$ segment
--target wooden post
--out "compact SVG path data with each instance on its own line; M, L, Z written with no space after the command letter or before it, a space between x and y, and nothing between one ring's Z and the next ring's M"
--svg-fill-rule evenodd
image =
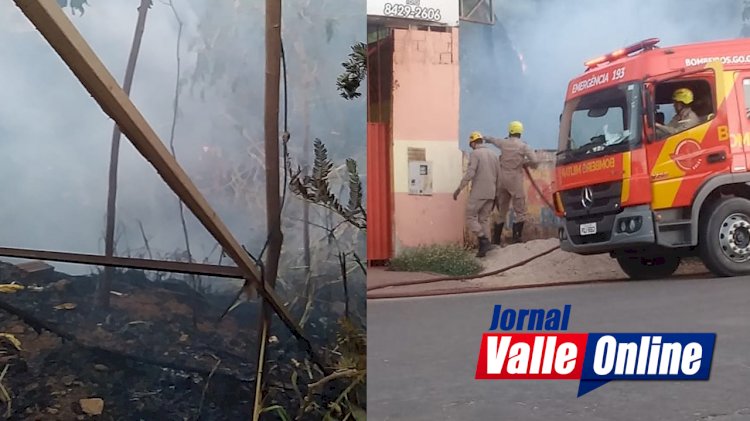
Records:
M310 172L310 164L311 160L310 153L310 135L309 106L308 84L306 84L305 91L305 101L303 105L304 142L303 147L303 174L307 176ZM311 272L310 227L310 215L309 217L310 204L308 200L302 200L303 212L303 247L305 271L308 282Z
M111 155L110 159L106 222L105 245L105 257L114 257L114 237L116 214L116 204L117 182L119 155L121 132L116 122L113 128L111 144ZM142 0L138 10L138 18L124 78L123 89L129 97L130 94L144 30L148 10L152 4L152 0ZM103 308L109 308L109 302L112 278L114 273L114 267L105 267L104 274L98 285L96 304Z
M281 0L266 0L266 31L265 46L266 58L264 125L265 143L267 232L268 238L268 252L265 268L265 278L270 288L274 288L276 280L283 238L283 234L281 230L281 209L279 159L279 108L281 52L281 15L282 11ZM266 366L265 354L272 312L269 306L264 301L258 337L257 370L254 413L254 421L259 420L262 407L264 375Z
M281 26L281 0L266 0L266 68L264 126L265 139L266 195L268 246L268 257L266 267L266 279L273 287L276 279L280 254L283 241L281 226L280 162L279 143L279 115Z

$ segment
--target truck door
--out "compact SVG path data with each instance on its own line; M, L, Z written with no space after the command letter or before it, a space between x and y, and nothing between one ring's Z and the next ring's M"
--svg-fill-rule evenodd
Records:
M735 85L735 90L737 106L732 108L731 115L729 119L730 125L728 131L733 152L733 157L732 172L742 172L750 169L750 71L741 71ZM735 120L736 115L737 125L730 124ZM742 153L738 153L741 148Z
M650 124L647 130L648 141L646 147L648 166L650 173L653 199L651 207L655 210L682 207L690 205L696 190L708 175L728 169L729 142L720 142L717 127L722 125L726 126L726 92L724 88L723 71L720 63L712 63L706 66L691 72L682 71L677 74L647 81L651 104L649 108L653 114L649 120ZM693 100L689 105L698 117L698 123L678 132L669 133L659 129L655 119L659 113L663 113L665 125L669 126L672 119L678 120L672 98L673 91L682 88L688 88L692 92Z

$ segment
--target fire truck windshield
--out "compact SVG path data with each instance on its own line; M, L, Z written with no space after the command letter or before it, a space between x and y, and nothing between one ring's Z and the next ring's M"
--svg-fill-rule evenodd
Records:
M627 83L591 93L568 101L561 116L558 155L558 163L567 163L589 159L594 157L627 150L639 144L641 138L640 119L641 112L640 85L635 83Z

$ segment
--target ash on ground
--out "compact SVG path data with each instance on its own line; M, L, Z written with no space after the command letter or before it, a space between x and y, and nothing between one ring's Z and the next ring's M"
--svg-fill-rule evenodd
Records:
M94 298L98 276L70 276L52 271L30 277L11 264L0 262L0 284L16 283L25 286L20 290L0 294L0 332L9 335L0 337L0 369L8 368L0 383L7 391L11 401L0 401L0 417L17 420L73 420L80 419L123 420L229 420L250 418L253 410L256 345L260 303L251 301L238 307L218 324L218 316L233 299L233 295L201 295L181 281L150 281L141 271L118 271L112 285L111 308L105 311L96 309ZM299 406L299 396L289 380L296 366L308 360L307 354L275 316L268 351L268 372L265 379L269 391L266 405L279 404L293 409ZM315 314L307 329L315 346L325 346L335 335L335 323L319 323L337 316ZM335 394L336 390L322 390L323 394Z

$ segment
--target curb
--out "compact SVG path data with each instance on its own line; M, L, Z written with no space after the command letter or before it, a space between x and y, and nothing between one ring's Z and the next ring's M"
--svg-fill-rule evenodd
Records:
M640 282L631 280L628 278L613 278L611 279L600 279L566 282L554 282L508 286L470 288L466 287L462 288L437 290L420 292L418 291L403 293L396 292L375 294L371 295L367 294L367 300L393 299L402 298L413 298L437 296L458 295L476 293L497 292L515 290L554 287L612 283L621 282ZM710 275L710 272L674 276L667 279L674 280L689 280L704 275Z

